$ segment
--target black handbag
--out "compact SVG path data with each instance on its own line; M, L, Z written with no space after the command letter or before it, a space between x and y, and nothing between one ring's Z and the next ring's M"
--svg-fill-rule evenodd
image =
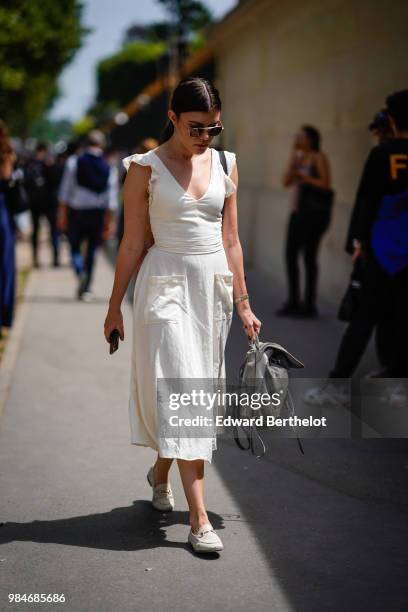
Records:
M345 322L350 322L358 314L360 307L361 292L364 270L364 262L361 255L355 262L348 286L339 307L338 314L338 320Z
M307 183L302 183L299 185L298 208L300 213L325 213L330 216L335 196L335 192L331 189L326 189Z
M30 204L27 192L24 185L23 177L18 175L16 171L13 175L11 179L5 182L4 187L4 191L7 207L12 215L17 215L30 209Z

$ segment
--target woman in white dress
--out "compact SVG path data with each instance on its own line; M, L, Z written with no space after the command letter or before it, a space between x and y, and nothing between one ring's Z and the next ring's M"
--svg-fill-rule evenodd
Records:
M149 470L147 478L153 489L153 507L163 511L173 510L174 500L168 476L173 459L177 459L182 482L189 507L191 529L187 538L196 552L222 551L223 545L208 519L203 497L204 461L211 462L212 452L217 448L215 434L202 437L160 436L160 426L163 422L163 406L157 402L158 381L164 379L189 379L216 380L225 378L224 350L231 323L234 302L247 336L251 338L260 331L261 323L251 309L245 283L242 252L237 225L237 197L238 174L234 153L225 151L227 174L217 151L209 146L213 137L221 132L221 103L218 92L210 82L195 76L180 82L173 93L162 145L147 153L133 155L122 160L128 172L124 187L124 233L118 253L113 287L104 329L106 341L115 328L124 341L121 304L131 278L136 273L134 296L132 352L129 415L132 444L149 447L158 452L156 463Z

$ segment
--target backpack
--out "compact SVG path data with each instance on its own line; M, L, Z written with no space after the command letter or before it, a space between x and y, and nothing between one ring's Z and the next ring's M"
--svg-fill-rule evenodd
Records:
M408 266L408 190L394 195L387 195L383 197L377 216L372 229L371 244L377 260L381 266L389 275L393 276Z
M23 171L18 167L13 173L11 177L8 181L4 181L4 189L7 207L12 215L17 215L30 209L30 202L26 187L25 186Z
M303 368L304 364L297 359L279 344L271 342L261 342L256 334L255 340L249 340L249 349L239 371L239 387L241 392L245 390L248 394L255 393L266 393L270 396L277 392L281 398L278 406L264 406L255 413L252 407L238 405L234 406L234 417L239 418L249 418L260 415L264 417L268 415L279 416L284 408L288 409L291 416L295 416L293 401L289 391L289 383L288 368ZM266 447L259 433L256 425L244 426L234 425L234 439L239 448L243 450L251 449L252 454L255 454L254 447L254 435L257 436L262 446L262 453L256 457L261 458L266 453ZM247 440L247 446L244 446L239 436L239 427L243 430ZM300 440L296 435L300 451L305 454Z
M110 172L110 167L108 163L102 155L95 155L86 151L78 157L77 164L77 174L76 176L78 185L96 193L101 194L107 190Z

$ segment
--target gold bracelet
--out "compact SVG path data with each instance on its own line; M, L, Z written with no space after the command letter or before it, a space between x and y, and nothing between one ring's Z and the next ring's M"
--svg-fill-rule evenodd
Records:
M242 295L234 299L234 304L238 303L239 302L248 299L249 301L249 296L247 293Z

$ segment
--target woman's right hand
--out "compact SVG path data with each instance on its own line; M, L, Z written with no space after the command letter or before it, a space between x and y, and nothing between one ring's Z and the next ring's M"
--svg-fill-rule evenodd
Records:
M109 308L105 321L104 326L104 332L105 338L109 344L110 335L114 329L118 330L120 338L123 342L124 338L124 330L123 319L122 314L120 309L113 309Z
M262 324L252 311L247 301L237 303L236 308L238 314L242 322L244 330L248 338L254 339L255 334L259 335Z

